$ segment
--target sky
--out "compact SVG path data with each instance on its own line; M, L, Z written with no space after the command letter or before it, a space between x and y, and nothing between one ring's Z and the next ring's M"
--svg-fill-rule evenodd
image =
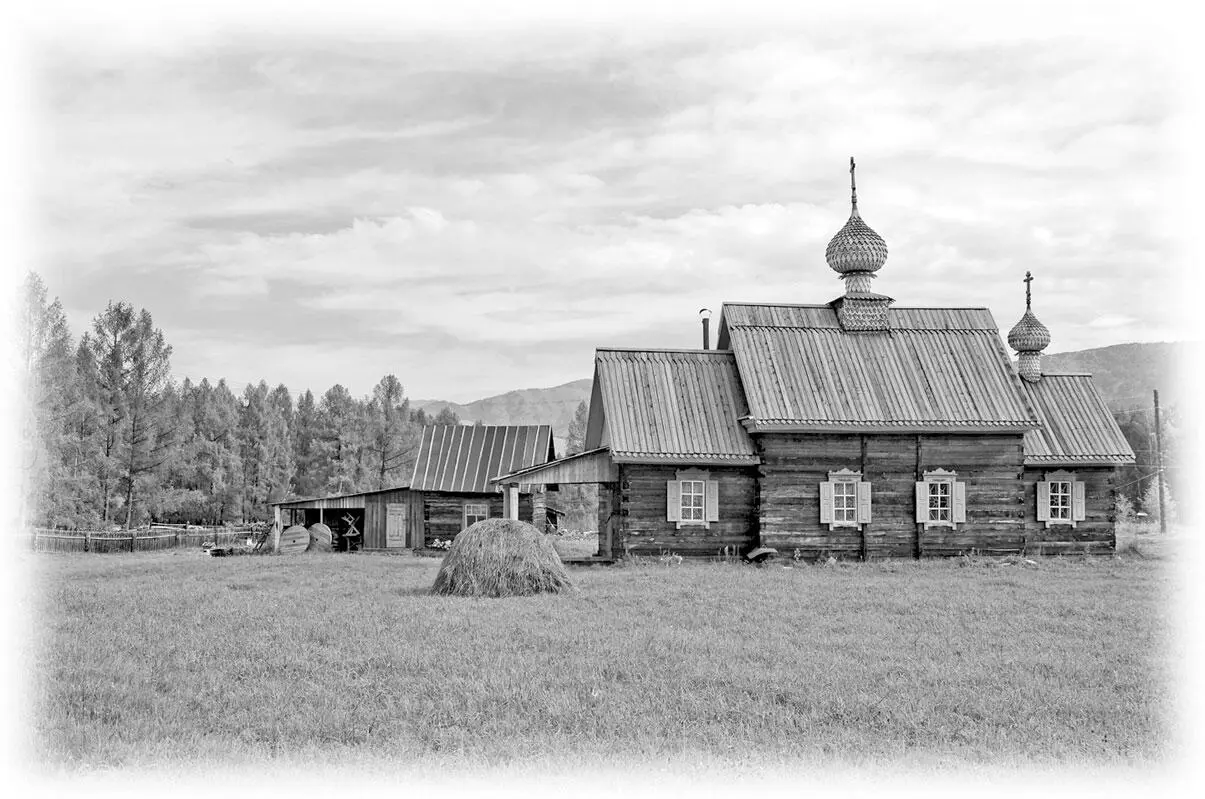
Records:
M1034 272L1034 311L1052 332L1052 353L1136 341L1197 338L1180 286L1189 271L1176 204L1185 187L1180 164L1196 110L1186 99L1189 71L1167 18L1144 7L1020 2L989 13L910 3L906 17L887 6L700 5L692 14L654 3L568 13L563 6L516 5L506 16L482 4L380 14L357 4L221 4L195 16L102 17L82 6L29 18L21 40L25 189L21 203L29 234L23 260L61 301L76 337L111 300L148 309L171 345L174 377L225 379L237 390L260 379L319 394L338 382L360 396L391 372L413 398L467 401L519 388L550 386L591 376L594 347L698 347L698 310L731 301L825 303L844 290L824 260L824 247L849 216L849 157L857 157L859 211L891 251L873 286L902 305L987 306L1004 333L1024 312L1024 272Z

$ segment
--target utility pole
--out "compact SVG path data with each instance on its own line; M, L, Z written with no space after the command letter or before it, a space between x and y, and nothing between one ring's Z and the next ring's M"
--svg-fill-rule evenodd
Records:
M1166 518L1164 493L1163 460L1161 442L1161 432L1159 399L1158 390L1153 390L1154 406L1154 416L1157 462L1157 470L1156 477L1157 481L1160 523L1160 533L1166 535Z

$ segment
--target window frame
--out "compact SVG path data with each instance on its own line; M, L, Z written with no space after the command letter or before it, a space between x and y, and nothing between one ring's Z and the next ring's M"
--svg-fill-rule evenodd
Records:
M472 524L468 522L469 517L472 516L476 519L474 523L490 518L490 507L488 502L472 501L464 501L462 508L462 531L466 529ZM474 512L470 512L470 508L484 510L484 515Z
M840 470L828 472L828 479L819 484L820 524L831 530L838 529L860 529L872 520L872 504L870 483L864 479L862 472L844 468ZM839 500L844 507L838 507Z
M719 494L718 481L714 479L709 471L695 468L676 470L673 480L667 480L667 520L675 525L675 529L680 530L685 527L709 529L712 523L719 521ZM688 506L684 504L687 496L699 498L700 505L692 504ZM693 489L697 483L702 493L692 490L688 492L682 490L688 485ZM684 518L685 512L689 511L692 517L697 509L699 518Z
M957 529L959 525L966 523L966 513L967 509L965 481L960 481L956 471L938 469L923 471L921 480L917 482L916 500L918 504L916 511L918 525L923 523L924 529L937 528ZM932 518L933 511L941 509L933 507L934 492L939 492L942 485L947 486L948 508L949 519ZM921 485L923 486L924 518L920 518L922 495Z
M1080 521L1085 521L1087 515L1086 484L1074 473L1065 469L1046 473L1043 479L1037 482L1035 490L1037 511L1035 515L1037 521L1042 523L1048 528L1055 525L1075 528ZM1066 497L1066 506L1060 504L1056 509L1055 502L1058 497ZM1055 491L1055 486L1067 485L1067 493ZM1067 516L1056 515L1056 511L1066 510Z

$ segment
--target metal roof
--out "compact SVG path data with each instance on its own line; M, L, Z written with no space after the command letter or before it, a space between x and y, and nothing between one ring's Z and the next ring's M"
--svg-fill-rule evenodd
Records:
M900 308L889 311L889 333L845 333L832 306L724 304L721 317L720 344L731 345L750 410L747 424L751 429L858 430L1024 431L1037 425L989 310L978 308Z
M595 379L606 429L606 441L616 462L681 462L758 464L759 460L751 438L738 420L748 412L732 352L712 350L628 350L601 348L596 351Z
M409 485L400 485L391 487L358 492L309 497L294 497L268 503L269 506L287 506L316 508L320 507L331 508L359 508L364 506L366 498L370 496L398 491L409 490Z
M1109 465L1135 463L1135 455L1089 374L1049 374L1034 382L1023 382L1024 389L1042 424L1041 428L1027 432L1023 440L1026 464L1092 464Z
M491 477L509 473L555 459L551 425L430 425L424 428L411 484L413 490L467 493L492 493L497 490L490 482Z

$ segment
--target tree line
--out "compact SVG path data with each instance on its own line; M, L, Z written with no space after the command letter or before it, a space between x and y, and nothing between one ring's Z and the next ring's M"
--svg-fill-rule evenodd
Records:
M110 302L76 341L57 298L49 302L45 285L35 272L28 273L18 296L18 358L24 401L19 420L19 513L22 524L61 528L132 527L149 521L211 523L267 519L268 503L289 497L359 492L397 485L409 480L424 425L459 423L456 414L446 409L434 417L412 407L397 376L385 375L367 397L355 397L340 384L315 397L309 389L294 399L285 385L250 384L237 396L224 381L172 381L170 370L171 347L149 313L122 302Z

